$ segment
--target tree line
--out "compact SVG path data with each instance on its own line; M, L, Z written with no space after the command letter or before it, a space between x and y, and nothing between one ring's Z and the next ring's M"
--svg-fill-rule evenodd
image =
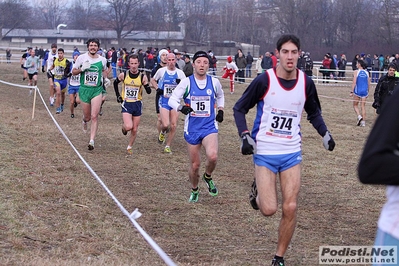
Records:
M233 0L75 0L71 1L53 0L38 0L34 2L26 0L0 0L0 28L15 29L55 29L58 24L68 24L68 29L87 30L115 30L121 48L124 43L124 36L132 31L161 30L179 31L179 23L185 23L186 35L185 43L210 44L231 41L249 43L260 46L261 53L274 50L276 41L281 34L292 33L300 37L302 49L311 53L313 59L320 58L327 52L339 54L344 53L348 55L348 59L358 53L396 54L395 44L399 41L399 0Z

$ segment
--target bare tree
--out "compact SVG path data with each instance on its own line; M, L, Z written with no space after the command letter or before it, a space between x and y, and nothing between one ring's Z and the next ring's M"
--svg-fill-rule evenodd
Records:
M143 0L106 0L109 4L108 20L111 26L116 32L119 45L122 46L124 45L124 39L127 35L131 34L134 29L135 24L145 20L146 18L142 17L143 9Z
M101 28L104 29L103 17L98 15L102 13L101 8L99 4L99 1L95 0L74 0L71 7L68 8L68 17L69 21L68 23L69 28L81 30ZM100 27L97 25L100 24Z
M29 8L25 0L6 0L4 1L0 1L0 40L4 38L8 33L14 29L21 28L25 28L26 25L29 25L28 21L30 20L30 14L25 11ZM8 30L2 35L2 29L5 28ZM25 14L22 17L21 14Z
M398 36L399 32L397 25L399 25L399 19L397 15L399 11L399 0L381 0L377 1L375 0L375 4L377 8L375 9L376 13L376 21L380 22L376 23L378 27L375 27L373 32L376 36L376 38L386 43L390 48L397 43L398 39L396 36Z
M66 13L67 7L66 2L61 0L42 0L39 2L39 6L37 10L38 15L42 20L44 24L44 27L48 29L56 29L56 27L60 24L64 24L68 21L67 12Z
M210 16L211 12L213 8L213 4L212 0L186 0L182 5L181 9L183 12L186 25L186 36L187 40L188 40L200 43L207 43L210 38L209 32L210 28L210 24L214 18Z

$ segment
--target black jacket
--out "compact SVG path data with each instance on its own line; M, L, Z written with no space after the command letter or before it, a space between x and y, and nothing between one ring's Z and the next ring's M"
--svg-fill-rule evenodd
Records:
M399 87L399 78L394 76L393 77L389 76L387 74L380 78L374 92L374 100L373 107L377 109L376 110L377 114L379 114L384 103L387 97L391 96Z
M399 185L399 123L396 122L399 121L399 92L397 89L390 98L387 99L382 108L381 113L378 117L371 131L364 148L358 167L358 172L359 178L362 183L369 184Z

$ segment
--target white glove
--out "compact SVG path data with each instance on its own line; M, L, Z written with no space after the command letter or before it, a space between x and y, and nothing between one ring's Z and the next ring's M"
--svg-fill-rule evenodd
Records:
M81 68L82 73L83 72L88 69L90 68L91 64L89 61L85 61L80 68Z
M107 78L105 78L104 81L104 85L106 88L110 86L111 85L111 81Z

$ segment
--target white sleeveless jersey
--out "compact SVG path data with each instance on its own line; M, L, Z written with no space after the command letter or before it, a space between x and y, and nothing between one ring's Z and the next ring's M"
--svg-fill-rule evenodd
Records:
M47 70L49 70L54 63L54 57L57 58L58 58L58 54L57 50L55 54L54 55L50 49L48 56L47 63ZM54 74L55 69L54 68L51 72Z
M280 83L273 68L266 71L269 78L269 87L262 101L257 104L257 112L252 133L256 140L257 148L257 154L268 155L288 154L300 151L301 149L300 122L306 98L305 75L302 71L297 70L297 81L293 88L284 88Z
M69 85L72 86L80 86L80 73L76 75L72 75L69 79ZM73 62L72 69L78 67L75 62Z

